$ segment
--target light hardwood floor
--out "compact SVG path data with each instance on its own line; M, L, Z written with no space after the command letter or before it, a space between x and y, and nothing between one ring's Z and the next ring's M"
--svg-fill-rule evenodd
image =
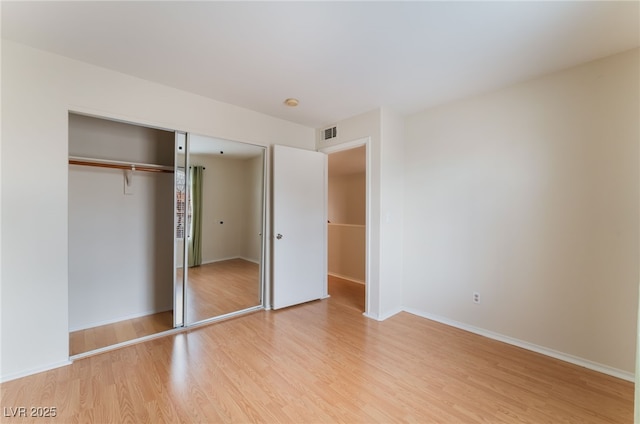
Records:
M633 384L538 354L456 329L406 313L400 313L382 322L365 318L358 306L363 299L350 299L348 293L361 297L353 287L337 287L344 282L330 281L330 298L276 311L258 312L76 361L72 365L1 384L1 407L56 406L58 416L51 421L61 423L261 422L324 423L336 422L357 423L404 422L427 423L631 423L633 418ZM47 419L3 418L8 423L47 422Z
M338 303L344 307L364 313L365 309L365 285L357 283L337 277L329 275L328 277L329 289L329 295L335 298L334 302Z
M233 259L190 268L188 273L189 281L187 292L187 322L192 323L255 306L260 305L259 265L242 259ZM73 332L69 336L70 355L75 355L169 330L173 328L173 311L168 311Z

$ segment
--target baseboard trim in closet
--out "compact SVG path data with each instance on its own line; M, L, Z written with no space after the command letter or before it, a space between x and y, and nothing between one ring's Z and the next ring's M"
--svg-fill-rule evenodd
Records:
M331 272L326 273L330 276L334 277L351 282L363 285L367 284L364 281L356 279L350 277L335 273Z
M86 330L101 326L115 324L120 322L162 313L174 310L172 304L171 306L162 308L155 309L123 316L118 317L106 320L98 321L90 323L86 323L80 326L70 327L69 329L69 333Z

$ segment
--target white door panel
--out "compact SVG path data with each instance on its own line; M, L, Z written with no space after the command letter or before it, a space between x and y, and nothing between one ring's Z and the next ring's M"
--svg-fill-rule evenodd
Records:
M274 212L273 245L273 308L277 309L325 297L326 291L326 154L282 146L274 146L274 180L273 208Z

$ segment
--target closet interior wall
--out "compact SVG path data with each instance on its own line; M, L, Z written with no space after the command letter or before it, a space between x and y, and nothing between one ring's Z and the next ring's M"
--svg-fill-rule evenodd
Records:
M125 194L125 170L69 165L69 331L75 331L173 309L173 251L174 229L173 205L174 173L133 171L129 184L128 194ZM145 164L153 164L174 167L174 132L165 131L69 113L69 157L80 157Z
M329 175L328 182L328 271L330 275L365 284L366 250L366 175L364 171L352 174Z

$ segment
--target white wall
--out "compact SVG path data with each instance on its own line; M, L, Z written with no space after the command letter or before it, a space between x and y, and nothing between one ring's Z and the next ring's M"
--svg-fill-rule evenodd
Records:
M243 174L245 185L244 192L246 196L245 202L246 206L245 211L247 215L245 218L245 222L241 255L244 259L255 262L260 262L262 254L263 224L263 217L262 212L264 196L264 173L263 169L264 165L264 161L262 157L256 157L251 159L245 160L245 170Z
M634 370L638 291L639 230L638 226L639 160L639 50L634 50L498 91L414 114L406 120L405 173L404 305L411 310L475 327L631 374ZM474 290L481 294L481 304L471 303Z
M315 143L315 131L309 128L150 82L2 40L2 163L1 167L2 227L2 313L0 379L8 379L66 363L68 356L68 178L68 111L72 110L134 122L267 146L275 143L313 150Z
M190 164L205 166L203 177L202 259L202 264L235 258L244 258L255 262L259 261L260 256L261 208L259 201L262 195L262 158L248 159L239 159L217 155L191 154Z
M403 252L405 192L404 185L404 169L403 165L405 136L404 131L404 119L389 108L381 108L381 132L382 136L380 169L381 215L381 225L380 254L382 265L380 271L381 288L380 293L381 310L387 316L398 312L402 306L404 252Z
M120 170L71 165L69 169L68 197L69 201L69 330L73 331L172 309L173 305L172 265L173 261L173 174L134 172L131 181L132 194L124 195L124 171ZM174 133L76 115L69 115L69 155L173 166Z
M243 193L244 185L242 179L242 161L230 158L208 155L197 155L191 154L189 164L202 166L206 168L203 173L202 248L202 264L239 257L242 241L240 236L244 220L243 215L245 207Z
M366 237L365 232L367 228L363 225L335 224L328 224L328 274L365 284L366 270Z
M335 223L365 225L366 221L366 173L358 173L328 177L328 218L331 223Z

